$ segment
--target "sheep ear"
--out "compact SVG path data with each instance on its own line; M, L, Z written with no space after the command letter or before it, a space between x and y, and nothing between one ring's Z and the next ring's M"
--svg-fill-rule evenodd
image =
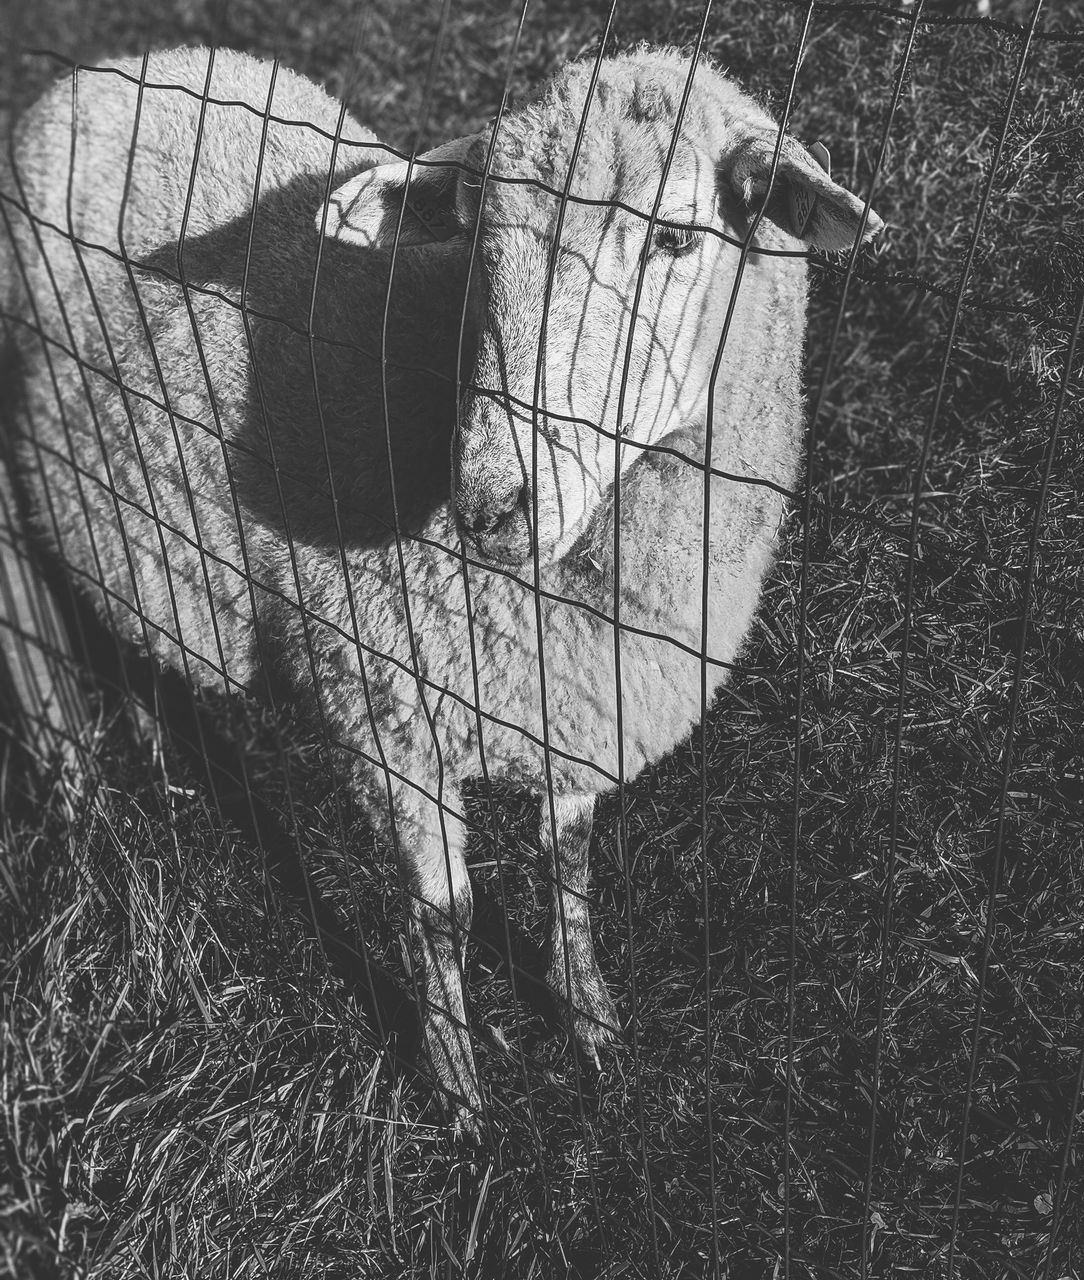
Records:
M446 240L462 231L460 182L475 136L455 140L418 157L411 166L405 160L382 164L359 173L339 187L317 214L316 227L334 240L369 248L390 249L395 242L404 247Z
M871 209L862 228L865 202L833 181L825 167L828 152L820 146L821 163L792 138L784 137L772 190L765 206L764 201L771 173L776 138L767 136L750 141L731 157L724 178L746 217L752 217L763 205L763 215L785 231L814 247L830 250L850 250L861 232L862 243L868 242L884 228L883 220Z

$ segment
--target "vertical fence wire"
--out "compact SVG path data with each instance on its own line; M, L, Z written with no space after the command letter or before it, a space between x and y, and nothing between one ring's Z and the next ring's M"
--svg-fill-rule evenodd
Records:
M823 367L810 405L806 455L811 460L846 311L847 300L858 261L858 248L887 155L893 125L906 82L926 0L917 0L913 10L877 152L872 165L866 204L855 248L848 256L832 327L826 346ZM895 864L895 851L890 848L886 877L872 1083L867 1164L863 1196L859 1264L862 1280L868 1274L868 1234L873 1182L889 949L891 939ZM811 552L813 477L810 473L803 498L801 560L799 575L799 624L797 629L798 697L801 706L806 643L805 615ZM796 926L797 855L799 842L802 717L799 709L795 715L794 826L792 856L791 903L792 940ZM793 1024L788 1011L788 1047L792 1044Z
M617 834L625 889L626 929L630 959L634 954L632 869L628 838L625 756L623 738L621 640L621 556L622 472L621 459L624 436L625 404L636 329L647 272L651 244L662 200L676 153L711 12L711 0L703 8L687 76L645 230L645 247L638 265L615 417L613 507L613 626L618 794L619 812ZM646 1204L656 1269L659 1265L659 1249L644 1110L637 981L633 962L629 974L630 1032ZM717 1237L714 1165L709 1165L713 1242ZM704 569L706 578L708 536L705 512L704 540L705 544ZM710 1133L710 1104L707 1121Z
M271 665L257 605L255 571L253 567L224 420L215 395L212 375L193 302L193 292L186 274L184 252L212 92L216 46L211 46L208 57L177 244L176 263L177 277L202 378L207 389L214 433L221 441L221 460L237 532L242 574L253 621L253 638L257 656L261 693L277 722L280 711L270 676ZM262 161L278 63L272 65L268 97L261 127L261 147L249 209L249 233L246 243L246 259L241 288L241 312L244 324L246 291ZM285 749L277 724L273 742L283 781L287 828L299 850L301 846L301 826ZM297 873L299 896L304 899L319 952L327 959L330 939L320 920L310 880L300 858L291 864ZM244 807L256 833L267 830L244 753L237 754ZM346 833L337 787L332 791L336 825L342 847L346 848ZM278 933L285 946L287 933L275 891L269 894ZM259 400L263 398L250 332L248 346L254 370L254 389ZM222 824L229 823L218 788L211 789ZM198 515L190 492L189 503L194 529L198 530ZM147 57L143 58L139 90L142 97L147 69ZM378 1006L374 1011L381 1040L385 1039ZM288 545L292 544L289 521L283 512L284 526ZM215 622L215 633L223 668L225 659ZM368 950L363 944L361 952L368 976ZM183 450L178 442L177 450L183 466ZM133 294L139 297L133 280Z
M224 692L231 692L232 679L220 629L195 495L188 473L178 421L151 324L140 296L131 255L126 246L125 221L129 206L146 89L149 55L144 54L140 65L129 148L116 227L117 243L170 430L207 601L217 662L210 661L204 653L195 656L221 674ZM240 813L250 821L254 832L267 834L243 752L236 755L237 772L218 762L218 752L208 735L202 715L197 714L189 719L184 729L174 723L171 727L172 740L197 753L206 765L211 786L211 801L222 829L228 831L232 813L236 815L235 788L240 788ZM213 47L209 52L177 245L177 274L202 377L206 384L216 434L225 439L184 266L184 253L216 59ZM156 508L153 479L139 442L139 427L131 407L127 405L129 425L147 492L151 519L158 531L164 571L176 633L175 641L183 655L187 650L168 552L162 534L163 522ZM246 537L227 449L223 444L222 457L237 526L241 564L250 599L257 652L263 653ZM307 876L303 882L317 946L326 961L329 957ZM286 803L295 840L299 831L289 770L285 771ZM275 892L269 895L281 939L285 942L286 932ZM263 694L274 713L275 701L266 673L268 668L261 662ZM113 361L121 385L119 366ZM280 760L285 759L279 742Z
M477 637L473 623L473 607L467 549L461 541L459 552L460 569L468 625L467 632L474 704L474 730L477 736L480 777L484 789L489 831L495 858L504 942L507 957L513 1009L518 1016L526 1007L519 991L520 968L515 961L509 913L510 902L500 828L486 753ZM509 107L512 82L527 16L530 0L522 0L512 38L497 111L493 119L479 181L479 208L484 204L501 126ZM460 317L456 342L456 405L461 404L464 392L473 380L463 378L469 326L469 292L478 260L482 220L478 218L469 234L470 242L466 266L467 290ZM529 1086L529 1069L522 1038L516 1036L516 1054L526 1093L533 1154L544 1183L547 1204L551 1199L550 1180L533 1090ZM456 466L454 434L450 449L449 470L454 479ZM592 1193L597 1204L597 1190L594 1186L594 1171L591 1167Z
M417 691L428 733L432 741L437 763L437 792L435 797L444 862L443 868L450 905L449 918L457 966L462 982L461 928L457 906L446 817L445 787L447 783L445 763L439 735L423 679L416 631L410 601L410 588L404 552L404 533L400 513L393 448L387 376L387 337L400 236L407 209L408 193L415 162L414 148L407 163L402 199L398 207L396 228L392 243L387 286L382 313L380 340L381 410L388 471L394 538L405 626ZM449 11L449 0L442 0L440 32L429 61L416 137L420 139L428 114L428 103L439 58L439 50ZM396 807L389 789L389 809L394 824ZM444 1016L459 1022L458 1015L445 1008ZM397 862L402 863L400 842L396 837ZM414 897L418 890L406 885L406 896ZM425 1011L428 1015L430 998L427 990ZM344 579L349 582L349 574L344 571ZM425 910L426 902L420 901L421 908Z
M893 741L893 776L889 858L890 866L895 857L895 835L897 831L902 780L902 745L904 740L911 636L914 615L915 569L917 562L920 517L926 473L947 386L956 336L972 268L985 219L992 198L999 165L1008 134L1019 89L1022 82L1032 35L1037 25L1042 0L1038 0L1033 8L1005 108L1001 129L991 156L989 168L953 299L944 344L944 350L932 405L926 424L914 475L903 604L903 622L895 731ZM951 1275L967 1151L961 1143L959 1171L953 1213L948 1266ZM971 1099L970 1087L965 1100L963 1127L966 1136Z
M1084 1094L1084 1044L1078 1053L1078 1065L1058 1170L1058 1174L1048 1239L1042 1265L1041 1280L1050 1280L1056 1244L1067 1204L1066 1181L1071 1157L1073 1153L1073 1140L1075 1129L1080 1117L1082 1098ZM1074 1217L1071 1221L1079 1228L1079 1217Z
M1066 350L1065 365L1049 431L1040 483L1035 497L1021 597L1021 626L1014 663L998 791L996 828L994 838L975 1009L958 1159L957 1175L948 1258L949 1273L954 1262L966 1165L969 1125L982 1037L982 1022L997 920L997 907L1004 856L1009 787L1013 771L1015 736L1024 688L1024 673L1032 611L1039 543L1049 487L1069 389L1074 379L1077 347L1084 315L1084 286L1080 286L1076 311ZM1067 1125L1067 1145L1073 1128L1076 1104L1076 1098ZM1038 14L1038 3L1032 17L1032 30ZM1056 1200L1061 1201L1060 1177ZM1050 1244L1053 1248L1054 1227L1052 1223ZM1018 80L1027 48L1025 43Z
M282 484L282 472L277 460L267 396L261 371L256 336L252 326L252 314L248 304L256 224L264 162L280 63L276 60L271 66L266 97L260 116L261 137L250 202L244 246L244 262L241 276L239 313L244 332L260 426L274 482L274 493L285 539L299 613L305 638L305 654L314 697L320 738L331 777L337 776L331 747L335 739L330 730L321 683L317 672L314 646L301 578L291 517ZM302 856L295 863L299 885L307 913L314 926L318 950L324 955L328 936L319 924L321 913L310 874ZM300 835L289 769L287 767L287 804L295 839ZM342 820L338 788L333 787L335 819L345 842L345 825ZM214 61L214 50L210 50L204 93L209 95ZM195 181L198 150L191 171L189 194ZM364 942L361 949L367 975L371 977ZM366 696L366 712L371 716L371 709ZM178 244L178 258L183 248ZM229 453L224 443L223 454Z
M538 463L539 405L551 302L559 250L573 181L606 48L617 7L617 0L610 0L605 25L600 39L560 193L552 248L548 255L532 395L531 500L535 531L538 526ZM554 844L554 895L557 905L558 925L564 946L569 1015L571 1023L573 1005L568 950L568 925L566 917L557 844L557 821L553 782L542 607L540 550L537 531L532 540L531 564L534 586L535 629L538 646L538 665L543 759L546 793L542 803L549 816L548 829ZM582 1066L577 1050L573 1047L573 1068L581 1130L588 1145L587 1159L591 1193L597 1220L603 1222L595 1169L596 1156L590 1144L586 1102L583 1089ZM651 1203L650 1177L645 1149L641 1146L655 1266L659 1266L659 1254ZM641 1127L641 1142L647 1142Z

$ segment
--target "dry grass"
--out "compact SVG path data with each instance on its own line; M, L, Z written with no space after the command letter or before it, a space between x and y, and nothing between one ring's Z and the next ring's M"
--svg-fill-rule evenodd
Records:
M810 519L797 512L743 669L696 738L628 790L624 842L614 801L602 813L595 862L599 956L631 1025L627 1044L597 1081L581 1078L520 974L513 1004L501 897L507 897L516 964L532 969L540 891L521 821L474 845L480 939L469 980L481 1067L492 1097L493 1144L474 1154L452 1145L426 1086L412 1077L395 876L362 833L344 859L334 798L319 787L320 755L303 737L248 710L214 709L264 795L287 791L277 744L284 740L302 861L377 974L374 997L345 953L317 946L288 857L268 864L239 821L224 831L199 772L174 752L153 764L118 732L107 738L107 800L68 826L59 789L0 828L1 1123L10 1172L0 1186L0 1254L13 1277L701 1276L766 1277L859 1275L894 1277L1074 1277L1084 1273L1083 1129L1066 1145L1084 1052L1080 972L1084 956L1084 629L1081 400L1075 389L1055 416L1084 264L1084 44L1041 38L1032 47L946 361L948 327L1020 51L1022 6L994 4L1000 25L948 22L970 10L936 7L919 33L876 192L891 229L851 282L830 368L828 344L844 287L838 266L821 264L814 294L809 386L824 386L809 465ZM82 54L209 38L283 57L327 83L392 142L413 140L440 14L400 3L178 3L169 15L113 0L92 9L56 0L27 16L29 42ZM815 17L793 118L799 135L828 141L838 170L864 190L877 153L910 18L887 7L825 4ZM423 135L465 132L495 111L516 23L502 6L451 7ZM804 10L737 0L712 18L707 47L779 106ZM604 16L566 1L530 14L521 43L517 90L596 42ZM693 38L701 9L680 3L622 6L615 40ZM23 101L53 68L29 56L15 63L7 106ZM1081 24L1068 1L1046 6L1040 32ZM707 824L700 811L701 763L708 775Z

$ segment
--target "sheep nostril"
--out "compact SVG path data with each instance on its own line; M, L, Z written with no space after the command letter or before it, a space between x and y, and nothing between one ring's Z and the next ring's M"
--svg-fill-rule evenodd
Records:
M460 523L464 530L471 534L480 535L489 533L498 525L500 518L484 510L473 514L467 514L460 510L459 517Z
M507 492L497 500L484 501L471 508L460 505L457 510L457 514L460 526L467 533L474 536L483 536L497 532L514 518L517 512L527 508L527 490L524 484L518 488Z

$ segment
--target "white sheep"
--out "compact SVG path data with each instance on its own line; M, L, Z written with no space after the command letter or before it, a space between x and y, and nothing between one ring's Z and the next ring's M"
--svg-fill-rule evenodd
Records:
M596 963L586 914L587 856L595 797L667 753L700 720L703 670L709 695L721 685L749 629L800 456L807 244L846 249L882 225L719 70L656 48L602 61L565 66L536 98L501 121L484 183L490 131L449 144L414 163L394 160L317 88L295 75L235 53L181 50L76 73L51 90L22 120L0 192L9 261L4 310L20 320L22 475L56 551L117 632L201 686L255 689L274 671L341 749L344 773L383 837L396 841L413 897L428 1053L469 1127L481 1105L461 990L462 943L472 919L459 784L482 774L514 780L542 796L540 832L555 869L548 979L582 1048L595 1059L619 1020Z

